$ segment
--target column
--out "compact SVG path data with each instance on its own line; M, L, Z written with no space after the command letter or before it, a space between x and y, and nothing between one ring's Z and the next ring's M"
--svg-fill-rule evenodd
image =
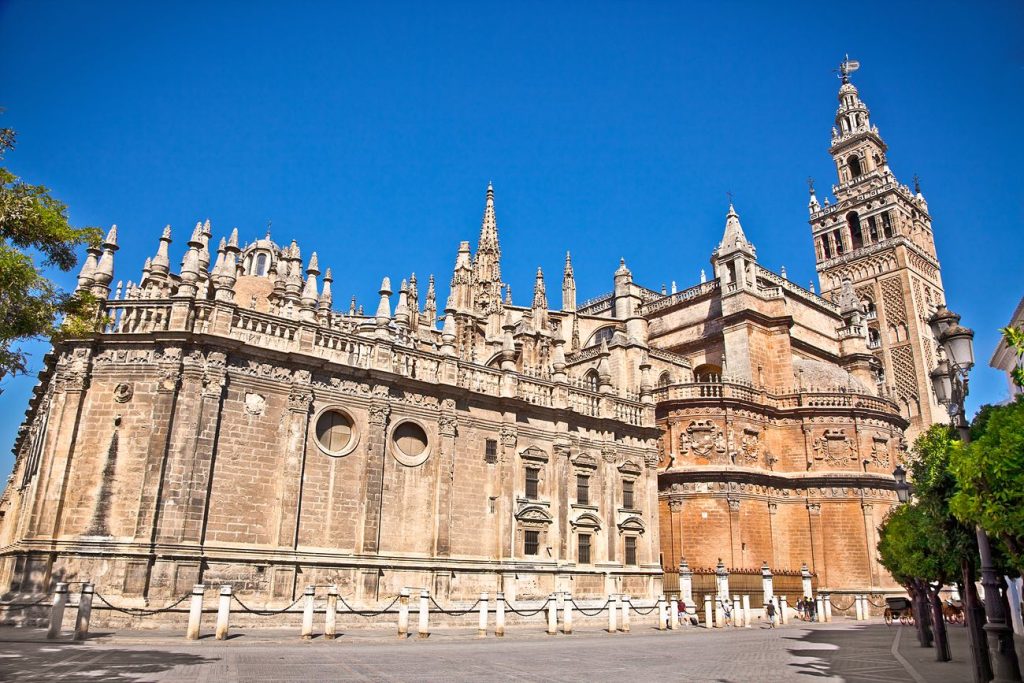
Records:
M742 538L740 508L741 503L738 498L727 498L729 509L731 552L731 556L730 565L734 567L742 566Z
M762 565L761 570L763 594L763 604L767 604L772 601L774 596L773 587L773 574L766 560Z
M680 562L679 569L679 583L680 597L684 604L684 612L689 605L693 605L696 609L696 604L693 599L692 586L692 571L689 567L684 557Z
M455 400L445 398L441 403L441 410L438 422L438 430L440 445L437 460L437 508L435 518L435 556L447 558L450 554L450 530L453 522L451 509L453 480L449 473L452 471L458 422L455 411Z
M821 518L821 507L819 503L808 502L807 507L809 518L809 528L812 552L812 561L811 566L818 575L819 585L829 585L827 574L827 564L824 552L824 542Z
M384 454L388 421L391 409L386 399L388 388L383 385L376 385L373 392L377 398L370 404L366 448L366 470L364 475L361 495L362 505L362 526L357 552L374 554L378 551L380 522L383 487Z

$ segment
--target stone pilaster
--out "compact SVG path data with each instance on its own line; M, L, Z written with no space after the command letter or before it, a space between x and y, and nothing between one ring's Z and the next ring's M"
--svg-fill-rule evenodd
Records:
M827 567L821 518L821 504L809 501L806 505L808 512L812 558L811 567L819 575L819 586L828 586L827 575Z
M378 385L374 390L375 397L369 408L366 467L361 494L362 506L362 528L357 551L363 553L378 553L381 512L384 462L388 423L391 408L387 400L387 386Z
M441 403L438 421L439 449L437 456L437 507L434 518L435 524L435 537L434 554L439 557L449 557L451 550L450 528L454 521L452 517L452 492L454 480L454 459L458 426L455 401L451 399L444 399Z
M280 463L278 482L279 517L275 542L280 547L295 548L298 538L298 516L301 503L303 473L305 468L307 438L313 397L309 371L301 370L295 372L292 386L289 393L287 413L281 427L282 434L279 440L285 447Z

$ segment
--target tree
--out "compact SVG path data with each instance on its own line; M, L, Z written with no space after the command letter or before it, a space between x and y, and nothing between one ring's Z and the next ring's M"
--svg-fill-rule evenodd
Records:
M36 337L59 336L58 318L63 315L72 329L77 322L91 320L98 304L89 292L66 293L44 275L43 269L53 267L63 271L70 271L77 263L76 248L83 244L98 245L101 235L96 227L75 228L69 223L66 205L52 196L45 186L27 184L4 167L0 167L0 379L26 370L27 357L19 347L20 342ZM0 131L0 162L15 145L15 131L3 127Z
M914 502L894 509L887 518L880 532L879 550L881 562L897 580L930 609L938 646L937 657L940 661L948 661L949 653L939 593L943 585L961 580L965 584L972 578L977 555L976 541L972 530L953 515L950 509L950 501L957 492L957 482L950 472L950 459L960 444L954 439L954 432L948 425L934 425L917 438L907 462L914 487ZM969 594L970 588L965 586L965 592Z
M958 490L951 502L952 513L965 522L980 525L991 538L996 539L1018 573L1024 573L1024 395L1012 403L1002 406L984 406L976 417L971 429L972 443L955 450L950 466L958 484Z
M1019 387L1024 388L1024 328L1017 328L1009 326L1000 330L1007 345L1015 350L1018 360L1017 366L1011 370L1011 377L1014 383Z

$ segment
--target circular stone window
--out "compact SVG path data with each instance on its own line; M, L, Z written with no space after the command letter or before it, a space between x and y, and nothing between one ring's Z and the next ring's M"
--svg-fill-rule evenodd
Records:
M356 430L354 421L348 413L338 408L327 408L320 412L315 421L315 438L320 449L328 455L337 457L346 455L354 449L358 442L358 434Z
M416 466L421 464L430 456L430 446L427 434L422 425L417 422L407 420L396 424L391 433L390 442L392 453L399 462L408 466Z

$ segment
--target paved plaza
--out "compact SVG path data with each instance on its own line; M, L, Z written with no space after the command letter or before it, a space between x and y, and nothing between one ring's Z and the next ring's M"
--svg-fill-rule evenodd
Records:
M696 629L667 632L641 627L628 634L609 635L595 629L551 637L535 631L515 630L503 638L476 639L470 631L439 631L426 640L413 638L400 642L382 631L354 631L331 642L320 637L304 643L291 631L237 631L225 642L206 637L190 643L175 633L128 631L96 634L85 643L45 640L43 629L0 628L0 681L297 681L328 680L388 681L431 680L494 681L498 680L571 681L681 680L737 683L747 681L844 681L848 683L933 683L968 680L967 643L963 629L952 629L954 663L935 664L934 650L919 648L912 628L887 627L879 621L824 624L796 624L773 630L760 627L719 631Z

